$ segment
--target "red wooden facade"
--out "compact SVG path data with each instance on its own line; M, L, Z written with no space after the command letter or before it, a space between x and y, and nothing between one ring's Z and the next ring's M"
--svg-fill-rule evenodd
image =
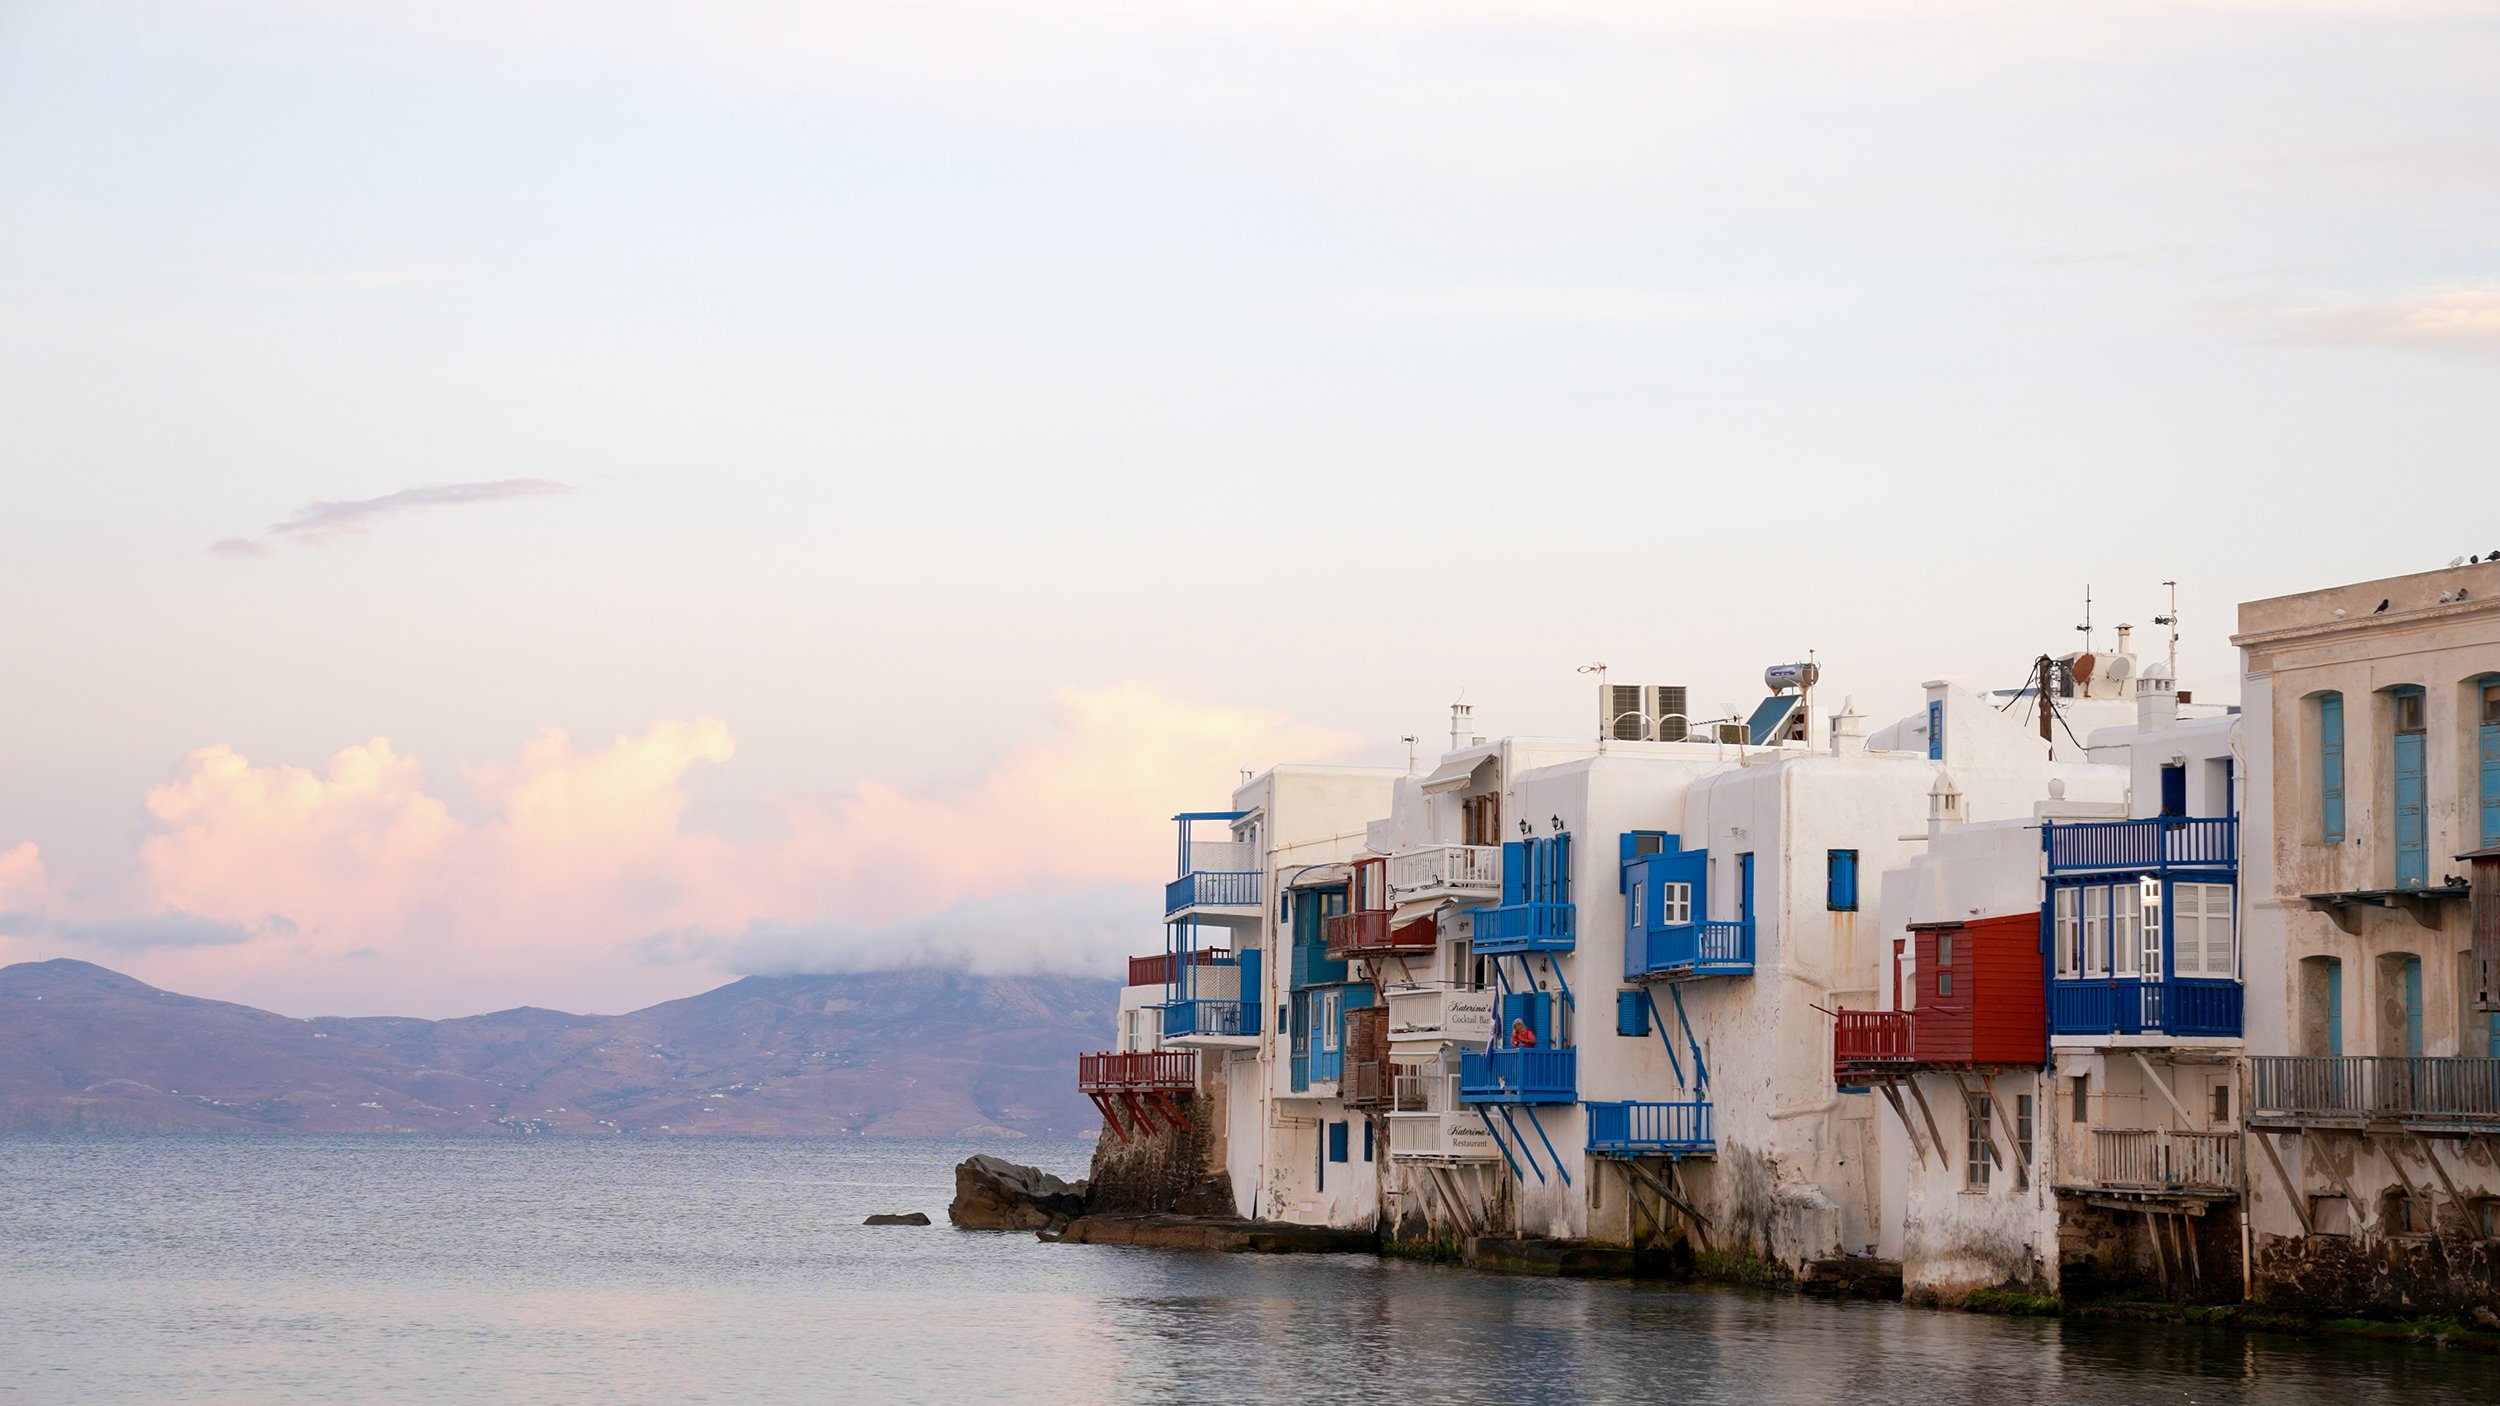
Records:
M1834 1058L1836 1078L1844 1084L1914 1068L2036 1067L2046 1059L2046 985L2040 951L2040 919L2036 913L2021 913L1954 924L1914 927L1907 941L1912 962L1896 968L1893 1011L1837 1013ZM1900 989L1905 977L1912 989Z
M1403 924L1393 924L1385 857L1370 857L1354 861L1350 878L1348 912L1324 919L1323 933L1328 959L1343 960L1353 957L1430 954L1438 940L1437 921L1429 915Z
M1178 959L1168 952L1129 958L1127 984L1131 986L1169 985L1172 970ZM1221 949L1209 948L1196 951L1192 965L1200 966L1212 965L1231 954Z

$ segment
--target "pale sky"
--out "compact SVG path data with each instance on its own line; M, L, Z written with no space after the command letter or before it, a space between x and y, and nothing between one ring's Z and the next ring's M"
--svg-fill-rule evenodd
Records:
M1289 759L1397 762L1463 692L1486 732L1583 733L1591 660L1622 682L1686 682L1710 709L1750 706L1764 665L1818 653L1829 694L1888 718L1939 673L2008 683L2037 652L2074 648L2087 583L2098 627L2148 620L2181 581L2186 687L2233 698L2232 604L2500 547L2500 18L2489 5L2250 1L2153 4L943 0L871 5L477 0L0 1L0 961L81 955L172 987L302 1014L629 1007L751 972L940 956L1092 967L1153 948L1171 811L1220 804L1240 769Z

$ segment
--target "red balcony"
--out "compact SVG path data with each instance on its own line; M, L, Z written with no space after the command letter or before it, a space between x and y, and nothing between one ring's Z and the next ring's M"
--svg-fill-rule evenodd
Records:
M1836 1082L1843 1084L1860 1083L1867 1074L1907 1069L1913 1064L1911 1016L1907 1011L1840 1011L1836 1012L1834 1062Z
M1169 952L1129 958L1127 984L1131 986L1166 986L1170 984L1172 971L1180 962ZM1221 948L1198 949L1191 964L1201 966L1213 965L1221 958L1231 955Z
M2047 1017L2037 914L2025 913L1915 929L1895 946L1894 1000L1910 999L1908 1009L1836 1012L1833 1069L1837 1083L1851 1086L1908 1070L2038 1066L2046 1060Z
M1428 915L1403 924L1392 925L1389 911L1354 912L1327 918L1323 926L1328 958L1341 961L1349 958L1431 954L1438 939L1436 918Z
M1079 1054L1078 1085L1101 1112L1114 1133L1125 1143L1133 1132L1141 1137L1151 1135L1160 1121L1177 1131L1189 1126L1182 1103L1196 1092L1197 1056L1193 1050L1168 1050Z

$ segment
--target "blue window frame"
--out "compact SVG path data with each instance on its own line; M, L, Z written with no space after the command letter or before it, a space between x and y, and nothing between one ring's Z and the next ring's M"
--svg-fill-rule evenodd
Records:
M1928 706L1928 756L1930 760L1943 760L1945 743L1944 732L1944 707L1941 699L1930 699Z
M2346 839L2344 750L2345 746L2344 703L2341 693L2326 693L2319 696L2319 758L2322 842L2340 845Z
M1854 849L1832 849L1827 854L1827 907L1833 911L1856 911L1858 907L1858 851ZM1748 863L1745 878L1750 884L1750 867Z
M1619 1035L1645 1037L1651 1033L1651 1027L1648 1002L1643 992L1636 990L1618 991L1618 1018L1617 1029Z
M1328 1126L1328 1161L1336 1163L1346 1163L1349 1159L1349 1143L1348 1124L1343 1120L1331 1122Z

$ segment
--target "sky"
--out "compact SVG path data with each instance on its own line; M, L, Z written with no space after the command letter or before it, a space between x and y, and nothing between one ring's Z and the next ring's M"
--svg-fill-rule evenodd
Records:
M2500 544L2500 21L2484 4L2287 0L2049 3L1540 0L916 0L907 4L473 0L0 0L0 962L75 955L181 990L305 1015L629 1008L751 973L938 961L1089 971L1153 949L1173 811L1221 806L1242 769L1291 760L1399 765L1463 697L1486 734L1588 731L1590 662L1619 682L1683 683L1713 712L1750 707L1766 665L1803 658L1880 722L1940 674L2004 684L2047 651L2148 623L2179 582L2184 687L2236 698L2235 602L2435 566Z

